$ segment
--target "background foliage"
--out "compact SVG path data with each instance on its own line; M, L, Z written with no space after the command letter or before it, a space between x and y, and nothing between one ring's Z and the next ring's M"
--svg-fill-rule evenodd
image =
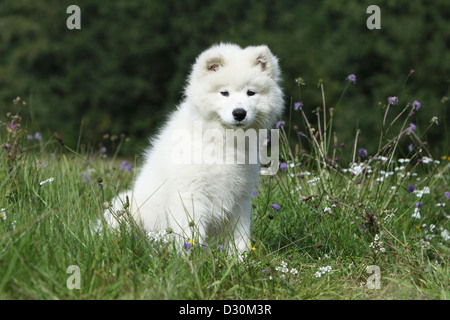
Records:
M181 101L184 81L196 56L210 45L221 41L238 43L243 46L266 43L279 58L284 77L287 111L292 102L301 99L308 114L323 102L317 83L320 78L324 80L327 96L327 106L335 108L339 120L335 123L340 142L351 143L357 128L362 130L360 141L370 152L376 149L381 114L379 103L385 104L388 96L398 95L402 106L418 99L423 106L416 120L417 124L426 123L435 115L439 118L441 127L433 127L427 134L428 141L433 141L436 157L448 153L448 139L440 128L447 125L448 113L442 98L449 95L450 53L449 5L447 0L375 1L302 1L236 0L207 2L198 0L180 1L118 1L2 0L0 6L0 112L4 115L11 107L11 101L18 95L29 102L23 111L29 114L32 129L50 135L57 131L66 143L74 146L80 137L94 145L101 143L104 134L118 135L125 133L131 141L123 151L136 152L147 143L146 137L154 133L170 110ZM76 3L81 9L81 30L67 30L66 25L66 7ZM381 7L381 30L367 30L367 7L373 3ZM357 82L349 87L340 103L336 106L349 74L356 74ZM293 80L300 76L307 82L299 97L297 84ZM411 69L416 71L403 89L403 84Z

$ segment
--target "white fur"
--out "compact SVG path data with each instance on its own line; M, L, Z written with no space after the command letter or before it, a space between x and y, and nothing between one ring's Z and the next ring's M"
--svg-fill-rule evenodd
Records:
M266 46L252 46L244 49L232 44L220 44L211 47L198 57L190 74L185 92L185 99L171 115L167 123L146 151L144 164L134 183L133 189L119 194L112 202L112 208L104 213L105 219L111 226L118 226L118 213L124 210L124 203L129 202L129 211L135 220L149 231L172 229L184 241L198 237L203 240L223 236L234 241L231 246L241 252L249 248L251 215L250 200L252 191L255 190L259 171L259 164L227 164L207 163L201 156L215 150L215 140L210 136L196 136L200 124L203 135L207 131L215 133L215 137L225 136L226 129L269 129L281 113L283 101L282 92L279 86L280 72L277 59ZM237 108L242 108L248 113L243 121L236 120L231 113ZM236 151L233 146L225 145L223 154ZM251 96L247 94L248 90L254 91L255 95ZM224 96L220 91L227 91L230 95ZM192 154L186 151L192 150Z

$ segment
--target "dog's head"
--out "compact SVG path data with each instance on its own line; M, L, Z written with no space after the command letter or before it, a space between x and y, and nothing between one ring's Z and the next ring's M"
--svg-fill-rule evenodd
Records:
M279 86L280 72L278 60L265 45L248 47L243 49L233 44L220 44L213 46L204 52L197 58L189 78L185 93L187 100L194 106L204 119L211 121L217 121L226 127L235 128L245 128L249 127L260 128L269 128L281 114L283 102L282 92Z

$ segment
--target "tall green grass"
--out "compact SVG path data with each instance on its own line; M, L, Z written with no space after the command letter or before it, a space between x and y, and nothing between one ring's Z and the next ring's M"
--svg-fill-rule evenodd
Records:
M280 123L282 165L276 176L263 176L252 200L253 218L251 248L246 256L228 255L214 245L203 245L196 240L187 251L162 237L151 236L134 224L122 225L119 230L106 229L96 232L95 225L108 203L117 192L127 187L136 172L135 163L116 159L118 149L106 150L104 145L66 146L59 136L42 137L26 130L20 115L21 101L16 100L1 124L0 212L0 299L448 299L449 278L449 214L448 157L444 153L434 160L416 130L408 129L414 107L412 102L400 102L394 111L390 102L380 106L380 119L383 123L377 154L366 154L358 144L358 131L352 145L341 145L333 128L334 112L326 104L324 83L318 85L323 95L323 103L310 120L304 110L291 103L288 125ZM80 290L67 285L72 275L67 268L74 265L80 269ZM378 266L381 284L377 289L370 286L374 274L368 273L367 266ZM399 150L403 139L411 139L412 151ZM294 124L294 112L301 115L302 122ZM437 125L434 119L429 127Z

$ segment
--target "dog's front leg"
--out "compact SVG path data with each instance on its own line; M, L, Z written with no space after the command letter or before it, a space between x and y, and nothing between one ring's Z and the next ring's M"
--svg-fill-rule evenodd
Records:
M232 236L233 234L232 244L231 244L238 253L241 254L250 249L250 245L251 219L251 215L250 210L244 212L238 216L236 218L233 224L233 231Z

